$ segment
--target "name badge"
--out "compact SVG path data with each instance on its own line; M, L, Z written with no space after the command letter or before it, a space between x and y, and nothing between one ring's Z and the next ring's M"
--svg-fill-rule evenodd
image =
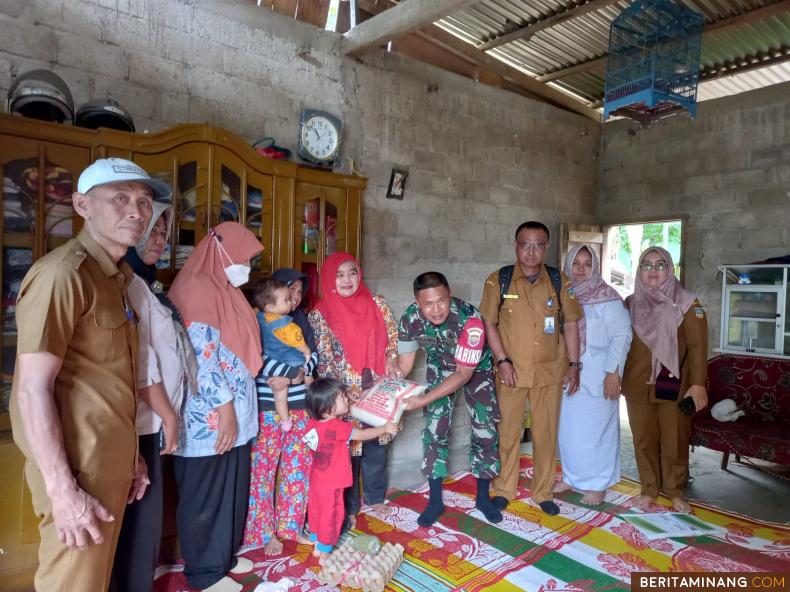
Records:
M504 298L507 299L517 299L519 298L518 294L504 294Z
M555 334L555 320L554 316L546 316L544 319L544 334Z

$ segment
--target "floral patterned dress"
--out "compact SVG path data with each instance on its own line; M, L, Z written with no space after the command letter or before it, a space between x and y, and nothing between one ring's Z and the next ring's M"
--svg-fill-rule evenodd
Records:
M308 314L308 319L313 330L318 356L318 375L322 377L330 376L342 381L347 387L347 394L352 404L360 399L363 389L363 376L349 365L345 357L342 344L333 333L323 315L317 310L313 310ZM398 353L398 332L397 323L389 305L383 297L374 294L372 298L381 311L386 328L387 338L386 355L391 356ZM361 452L361 442L355 440L351 445L352 456L359 456ZM392 440L392 435L384 434L379 439L380 444L385 444ZM378 379L378 375L372 372L372 380ZM357 428L362 426L357 420L353 420Z
M205 323L184 321L198 361L197 392L190 392L183 404L179 447L174 454L186 457L202 457L216 455L215 448L219 416L216 408L232 400L237 422L238 432L234 447L246 444L255 437L258 431L258 419L254 377L239 358L222 344L219 330Z
M301 405L297 407L289 400L289 415L294 425L290 432L283 432L280 426L280 418L274 409L260 409L259 414L260 431L252 446L249 502L243 544L252 548L264 546L275 536L281 539L294 541L301 534L305 520L312 453L303 441L310 418L309 412ZM259 393L264 390L264 396L271 396L271 390L264 387L267 376L286 376L285 369L291 367L273 362L264 356L264 366L257 378ZM307 365L307 373L312 375L317 359L315 352ZM289 398L291 393L299 387L289 387Z

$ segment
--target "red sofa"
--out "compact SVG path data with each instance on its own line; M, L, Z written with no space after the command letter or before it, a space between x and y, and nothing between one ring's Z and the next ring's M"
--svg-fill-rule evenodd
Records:
M790 360L786 360L725 354L709 359L707 370L709 406L700 413L695 414L692 425L691 445L704 447L723 452L722 469L726 469L730 454L761 459L784 465L790 465ZM746 415L733 422L727 423L719 422L710 415L710 407L720 400L729 398L735 400L739 408L746 411Z

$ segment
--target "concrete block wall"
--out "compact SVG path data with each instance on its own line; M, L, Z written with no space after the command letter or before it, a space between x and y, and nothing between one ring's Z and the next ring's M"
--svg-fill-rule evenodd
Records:
M675 117L662 121L647 130L625 120L603 125L598 182L598 221L605 224L654 219L683 218L686 238L685 275L687 287L698 292L708 312L711 348L718 346L720 330L721 278L716 267L722 264L745 263L790 253L790 233L787 229L790 204L790 82L699 104L698 118Z
M295 147L300 109L309 107L327 110L344 119L344 161L338 168L348 173L350 157L370 181L364 200L362 264L368 286L388 298L397 317L412 300L411 283L416 274L432 269L446 273L457 295L478 304L486 274L513 260L512 237L517 224L532 217L543 220L555 232L560 221L594 222L599 125L575 115L385 52L372 52L359 61L341 57L338 35L263 9L246 0L0 0L0 92L4 96L14 77L33 68L50 68L67 80L77 106L90 99L111 95L131 111L139 130L157 131L182 122L208 122L231 130L250 141L271 134L283 145ZM403 433L393 445L390 466L394 486L421 483L419 430L423 422L419 412L410 413ZM464 409L457 410L452 471L464 468L470 427ZM385 199L392 166L410 169L404 201Z

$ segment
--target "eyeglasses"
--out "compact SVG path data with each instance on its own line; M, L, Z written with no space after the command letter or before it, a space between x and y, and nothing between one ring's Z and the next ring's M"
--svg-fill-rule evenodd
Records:
M524 241L516 241L519 248L523 251L542 251L546 249L548 243L539 243Z
M654 263L652 262L646 261L639 264L640 269L643 271L665 271L670 267L666 261L658 261Z

